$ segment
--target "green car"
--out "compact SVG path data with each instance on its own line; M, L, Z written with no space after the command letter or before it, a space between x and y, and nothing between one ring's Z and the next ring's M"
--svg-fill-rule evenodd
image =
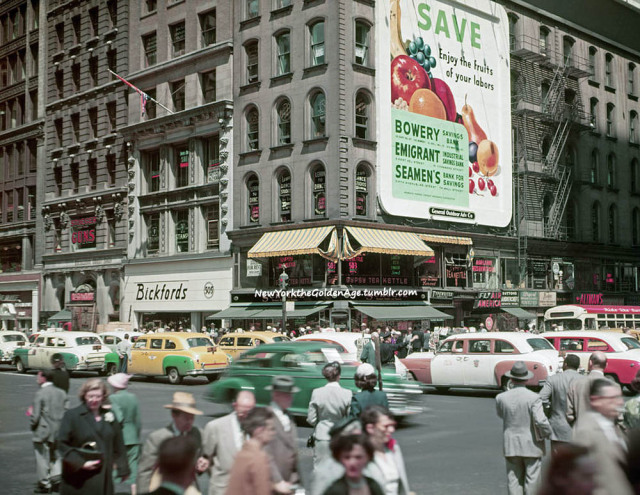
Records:
M329 362L343 360L338 346L320 342L304 342L300 341L262 345L246 352L240 356L217 382L213 383L209 391L208 398L214 402L229 403L239 390L251 390L255 393L257 404L262 407L270 403L270 391L264 388L271 384L273 376L284 375L292 377L300 391L295 394L292 406L289 410L292 415L306 417L312 391L317 388L324 386L327 382L322 373L323 366ZM383 389L387 394L391 411L397 418L422 412L421 400L422 387L419 383L401 378L399 375L383 370ZM357 366L345 363L342 367L341 385L355 393L359 391L353 379Z

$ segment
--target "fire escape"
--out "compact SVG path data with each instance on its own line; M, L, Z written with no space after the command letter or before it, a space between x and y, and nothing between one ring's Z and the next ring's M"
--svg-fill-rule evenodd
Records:
M565 146L571 131L577 127L588 128L577 97L568 102L566 90L569 78L578 79L587 76L586 66L566 50L561 40L557 39L555 45L563 48L562 52L551 52L548 41L524 36L514 37L511 40L512 70L514 74L512 81L512 111L515 129L514 152L515 198L516 207L514 217L518 241L518 252L521 280L526 276L529 237L541 237L549 239L562 239L565 234L561 228L572 185L571 170L562 163ZM541 159L537 155L542 135L552 136L543 149ZM551 198L552 203L545 206L545 198Z

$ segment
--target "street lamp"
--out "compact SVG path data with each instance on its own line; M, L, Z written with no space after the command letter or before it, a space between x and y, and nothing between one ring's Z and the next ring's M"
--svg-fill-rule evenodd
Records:
M286 332L287 315L286 308L286 291L288 283L289 276L287 274L284 265L282 271L279 278L279 285L282 292L282 329L285 334Z

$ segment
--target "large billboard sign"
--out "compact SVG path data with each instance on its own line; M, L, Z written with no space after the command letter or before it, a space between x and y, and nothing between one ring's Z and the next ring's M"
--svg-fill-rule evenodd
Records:
M379 196L383 209L392 215L503 227L509 224L512 213L512 172L508 19L503 7L490 0L384 0L379 2L376 17L378 86Z

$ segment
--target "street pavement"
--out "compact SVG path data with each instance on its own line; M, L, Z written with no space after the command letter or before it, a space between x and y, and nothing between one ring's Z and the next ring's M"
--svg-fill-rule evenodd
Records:
M502 454L501 423L495 412L495 392L475 391L466 390L439 394L432 392L422 395L425 412L403 422L394 436L402 448L412 490L418 495L457 494L493 495L506 492L506 476ZM35 462L28 419L24 414L37 390L36 376L32 373L20 376L9 367L0 367L0 464L3 476L0 492L4 495L32 494L35 481ZM214 416L224 415L229 408L205 401L203 397L208 385L206 380L187 378L180 386L172 386L162 378L153 382L133 378L128 389L137 395L140 401L143 421L143 438L152 431L167 424L170 420L169 411L161 407L171 402L173 391L192 392L205 416L196 418L196 424L202 428ZM312 429L300 422L298 442L304 481L309 479L312 465L312 452L305 446ZM70 399L72 407L78 404L77 392L83 380L95 374L75 374L71 381ZM202 478L200 487L206 487L208 480ZM117 493L125 493L120 486Z

